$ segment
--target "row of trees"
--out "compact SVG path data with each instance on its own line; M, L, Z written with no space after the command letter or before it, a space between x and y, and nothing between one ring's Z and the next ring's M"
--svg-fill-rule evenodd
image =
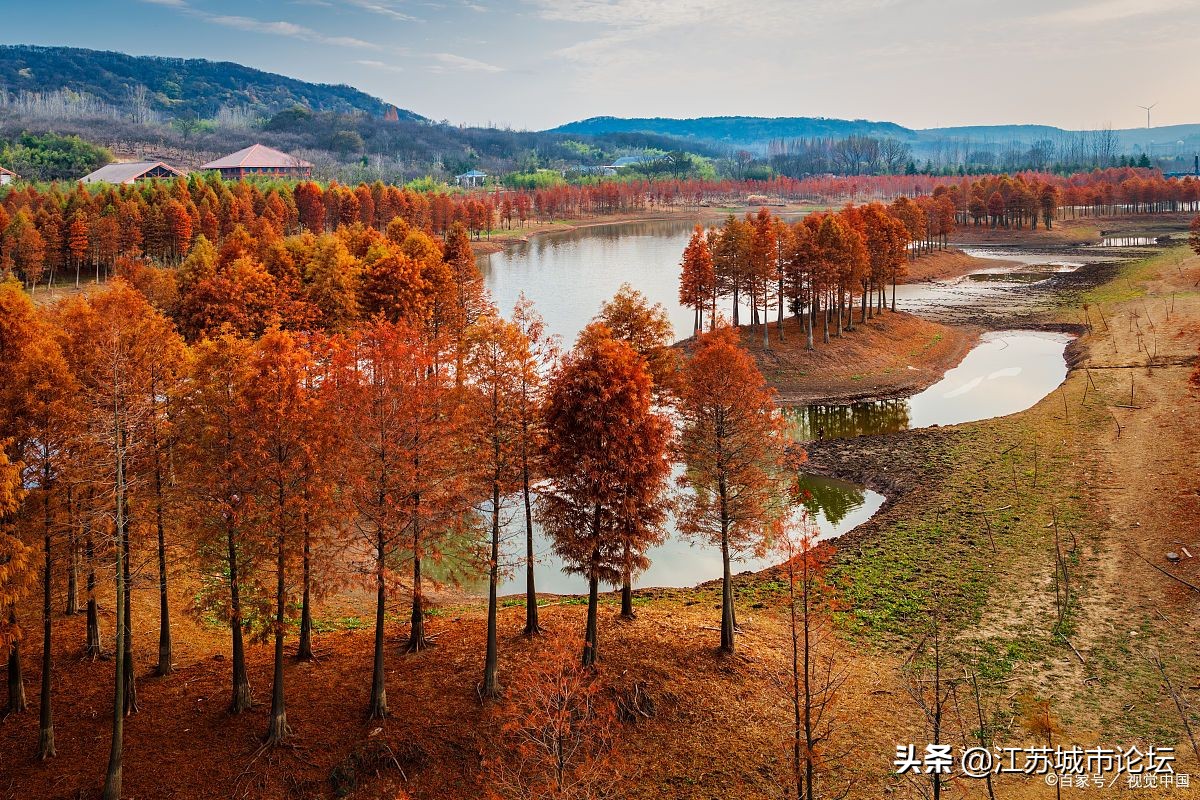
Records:
M548 532L563 566L588 578L589 598L582 664L594 665L599 653L598 584L621 586L623 615L633 615L632 588L677 501L681 530L721 549L724 565L721 648L732 652L735 634L730 562L742 551L760 547L794 505L782 425L767 385L731 329L705 333L686 365L675 359L666 311L624 286L562 358L531 305L523 300L505 320L487 299L462 225L454 225L443 242L395 217L384 232L358 224L331 233L283 235L259 220L256 238L239 223L216 246L199 236L176 269L129 261L107 288L39 309L15 281L0 284L0 479L0 640L8 647L9 711L25 707L21 665L29 589L39 583L42 627L39 758L55 756L53 703L55 587L66 583L66 613L87 607L86 651L95 656L103 647L97 604L102 580L112 581L115 614L113 734L105 797L120 796L125 715L138 711L132 592L148 580L159 595L157 675L173 671L172 590L181 562L200 577L189 612L227 624L231 639L230 709L237 714L252 705L245 638L272 642L274 653L268 744L289 736L283 666L287 639L297 625L297 658L312 658L313 598L350 580L368 579L376 590L376 627L367 714L386 717L384 612L399 589L411 609L406 651L427 646L425 569L436 563L439 581L486 573L489 586L488 634L482 649L482 697L500 696L497 587L507 565L502 544L514 515L524 521L528 634L540 631L532 566L534 520ZM671 464L687 467L673 492Z
M895 286L905 272L906 261L920 250L945 240L954 225L953 209L944 196L896 200L890 207L877 203L847 207L841 211L810 214L791 224L773 215L765 208L742 219L730 215L722 227L706 230L698 225L683 254L679 296L681 304L694 309L694 331L702 331L707 313L710 330L719 322L718 301L730 301L732 324L738 327L748 306L750 325L761 325L764 350L770 348L770 323L773 315L778 337L785 336L785 312L803 324L809 350L814 347L814 326L821 320L824 342L829 343L831 319L839 337L844 327L853 330L856 298L861 301L860 322L884 310L887 284L892 284L892 307L895 311Z
M494 190L461 194L416 191L378 183L349 187L336 184L226 183L213 175L119 187L106 186L92 192L82 186L9 189L0 199L0 269L17 272L29 286L73 273L77 283L82 273L111 271L119 258L146 256L171 264L184 258L201 235L216 245L240 226L260 235L268 228L281 236L303 232L318 234L353 225L383 231L395 220L433 235L443 235L457 222L474 235L556 219L634 212L667 207L696 207L743 202L755 194L784 201L826 204L860 200L892 201L905 195L917 203L924 196L949 198L961 224L1032 228L1064 216L1167 212L1195 209L1200 202L1200 182L1190 178L1165 180L1159 172L1129 168L1100 170L1065 177L1043 173L987 176L973 179L920 176L882 176L777 178L767 181L629 180L521 191Z

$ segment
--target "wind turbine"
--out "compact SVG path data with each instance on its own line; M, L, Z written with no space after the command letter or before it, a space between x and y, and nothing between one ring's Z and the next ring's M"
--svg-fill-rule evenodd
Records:
M1150 112L1157 104L1157 102L1148 106L1136 106L1145 110L1147 114L1147 129L1151 129L1151 117Z

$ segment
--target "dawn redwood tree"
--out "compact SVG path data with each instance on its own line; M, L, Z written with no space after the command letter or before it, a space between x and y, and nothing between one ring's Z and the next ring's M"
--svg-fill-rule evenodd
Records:
M829 635L828 619L822 604L825 571L834 551L831 546L818 544L819 532L801 511L801 517L781 520L775 533L774 551L784 559L782 569L788 581L788 617L791 646L789 699L792 707L792 766L798 800L817 800L817 769L825 763L825 745L833 730L836 698L845 677L827 651L826 642Z
M443 250L443 260L449 270L454 292L453 302L448 314L448 332L454 341L456 376L456 385L462 387L465 378L463 371L466 354L466 329L491 308L487 298L482 276L478 269L466 227L460 222L455 222L447 232Z
M392 565L408 536L410 498L414 490L414 433L420 430L429 405L420 394L430 387L424 379L433 362L418 330L402 322L394 323L378 318L358 328L338 353L336 371L337 413L344 415L346 439L346 490L355 514L355 526L364 543L373 551L372 573L376 591L376 610L373 667L368 713L370 719L383 719L389 714L385 681L384 629L387 593L393 570Z
M711 308L710 327L714 324L716 292L714 266L707 233L702 226L697 225L682 255L679 294L679 303L694 310L693 335L702 331L705 310Z
M678 366L676 353L670 346L674 339L674 330L668 313L661 303L651 304L645 295L625 282L619 288L612 298L604 302L595 320L607 326L614 337L629 343L636 353L644 358L652 379L655 399L661 400L670 393Z
M1192 220L1190 227L1189 244L1193 251L1200 257L1200 215Z
M747 216L746 224L749 234L746 267L749 279L750 302L752 309L752 321L757 321L759 317L758 306L758 293L761 288L762 304L763 346L764 350L769 349L769 296L771 284L776 281L778 266L778 239L776 226L773 218L768 209L761 207L755 216Z
M19 644L23 633L15 616L15 606L27 590L35 572L33 568L33 549L25 545L17 534L12 518L20 508L24 493L18 466L10 462L4 448L0 446L0 647L7 651L7 695L4 715L23 712L26 708Z
M405 500L407 550L412 564L410 634L404 649L411 654L431 645L425 631L424 567L430 559L442 561L448 573L453 571L449 545L470 539L473 513L466 487L467 470L462 467L466 452L466 419L463 406L442 359L444 347L426 333L421 337L431 365L414 377L413 411L407 416L411 480Z
M652 410L650 375L643 360L629 344L616 338L604 323L592 323L582 332L574 348L551 377L545 412L547 432L544 471L551 487L539 499L538 516L568 570L585 576L590 585L582 664L591 667L597 660L598 582L616 583L621 580L627 542L633 555L642 557L646 541L626 538L647 530L646 526L629 525L623 515L651 506L649 499L661 495L669 475L667 453L670 431L668 419Z
M113 726L110 755L103 795L106 800L118 800L121 794L124 715L137 708L133 680L130 609L130 529L129 510L138 479L133 469L148 445L147 419L153 411L149 399L150 372L161 357L161 343L172 334L172 325L146 302L145 298L123 280L117 279L101 292L67 301L57 314L65 333L67 358L80 384L82 427L94 465L95 482L105 488L97 494L97 513L111 520L114 537L116 630Z
M26 426L28 394L25 389L26 363L31 344L39 337L41 326L33 303L15 279L0 280L0 448L0 500L4 501L0 509L0 644L7 650L7 692L6 713L23 712L27 707L22 675L21 643L24 633L16 618L16 605L34 579L33 558L35 550L24 543L17 525L17 515L26 493L21 473L23 431Z
M329 414L324 395L311 381L313 355L292 333L273 329L256 342L252 353L245 405L251 432L251 447L259 477L255 499L259 537L274 560L274 670L271 711L265 742L275 746L290 734L286 713L283 664L286 629L295 586L288 579L289 568L296 562L304 541L305 527L314 519L323 518L329 493L314 465L328 455L325 446L330 437L323 428L334 416Z
M525 372L535 369L528 342L519 326L495 316L482 316L466 332L466 372L469 382L472 424L470 449L480 482L486 493L490 548L488 559L489 577L487 641L484 674L481 693L484 698L495 699L501 692L498 676L497 590L499 581L501 532L512 496L521 485L522 469L520 444L522 435L521 405L523 388L537 378Z
M61 524L57 511L66 501L60 485L66 480L70 470L70 441L75 429L76 383L56 340L47 326L40 326L37 337L26 346L16 379L16 386L23 396L16 411L22 417L19 449L24 467L26 486L35 490L36 502L27 503L26 526L42 540L43 548L43 630L39 736L37 757L43 761L56 755L52 709L52 599L54 544L59 537Z
M712 256L717 294L722 297L730 297L732 302L732 324L735 328L739 325L740 293L747 283L749 243L750 234L747 224L731 214L727 218L723 226L710 237L710 247Z
M721 651L734 651L734 616L731 561L738 553L763 547L768 526L781 515L777 478L784 461L784 438L781 419L774 403L774 394L744 348L738 342L735 328L720 328L699 338L697 349L683 371L679 409L682 425L677 458L686 468L678 483L691 490L683 498L679 522L681 530L720 547L722 559Z
M173 673L173 656L168 589L167 525L175 500L175 479L171 468L174 437L172 420L177 414L183 379L186 373L188 352L182 338L172 327L158 344L158 357L150 364L146 387L149 410L146 418L147 446L141 471L148 475L150 484L150 498L156 535L159 601L159 641L156 674L161 676Z
M247 606L261 596L253 582L261 556L250 520L255 516L259 474L253 445L247 398L252 354L251 343L231 334L201 341L194 348L177 426L179 480L197 560L204 574L219 576L219 581L203 581L196 606L199 611L214 612L229 623L231 635L231 713L240 713L251 708L252 698L245 657L244 631L248 623ZM256 617L267 609L253 608Z
M545 396L546 378L559 358L559 337L547 333L544 321L522 292L513 310L512 320L528 343L520 366L521 384L517 409L520 430L517 445L521 476L521 489L525 527L526 611L525 635L540 633L535 576L536 557L534 547L533 509L531 483L545 442L545 429L542 411Z

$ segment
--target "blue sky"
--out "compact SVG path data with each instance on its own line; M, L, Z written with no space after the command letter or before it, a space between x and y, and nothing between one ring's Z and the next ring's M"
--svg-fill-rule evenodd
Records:
M459 123L541 128L593 115L643 116L764 115L885 119L914 127L1027 122L1082 128L1144 125L1143 105L1156 102L1154 124L1200 122L1193 82L1200 71L1200 0L1005 0L706 0L70 0L3 0L1 42L56 44L147 54L229 60L311 81L349 84L428 117Z

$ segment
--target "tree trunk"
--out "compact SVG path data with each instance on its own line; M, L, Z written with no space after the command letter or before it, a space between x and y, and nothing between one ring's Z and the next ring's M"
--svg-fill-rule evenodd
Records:
M44 565L43 582L43 644L40 700L39 738L37 752L38 760L46 760L55 756L53 719L51 700L52 658L52 523L50 507L49 466L43 472L42 496L43 504Z
M734 650L735 625L733 607L733 597L730 558L728 500L725 478L722 474L718 482L721 513L721 529L722 579L721 634L720 651L731 654Z
M732 326L735 328L739 326L739 288L735 285L732 292Z
M79 612L78 597L79 558L78 550L79 540L75 528L75 505L72 488L68 486L66 501L68 512L68 522L67 526L68 538L67 594L64 615L73 616Z
M85 554L88 564L88 573L86 581L87 597L87 615L85 655L93 659L98 658L101 653L101 647L97 603L95 593L96 583L94 543L90 525L85 522L87 526L85 533Z
M126 696L125 683L126 671L125 667L127 627L125 617L127 611L123 600L127 595L124 539L127 535L125 516L124 477L123 461L120 453L124 449L119 425L115 425L118 454L116 461L115 493L116 497L115 507L116 511L115 527L117 540L115 550L117 562L115 571L116 589L115 597L116 619L116 639L114 653L114 693L111 747L103 792L103 800L120 800L122 785L123 727Z
M132 637L131 568L131 555L130 538L128 534L128 523L129 515L126 509L125 516L127 529L122 539L123 556L122 567L124 574L124 626L125 630L124 647L124 682L125 696L124 709L126 714L138 712Z
M430 646L425 634L424 620L420 546L420 526L419 521L420 495L418 492L414 499L413 530L413 569L412 608L410 620L410 635L406 647L406 652L415 652Z
M764 292L763 301L764 301L762 317L763 345L764 350L770 350L769 335L769 321L768 300L766 288L766 283L764 280Z
M24 690L19 641L15 641L10 644L7 663L7 685L8 695L6 709L6 714L20 713L26 710L27 706L26 696ZM9 624L15 628L17 624L15 609L10 607L9 614Z
M810 351L814 351L814 334L813 330L815 322L814 317L815 313L815 304L810 297L809 306L805 313L806 349Z
M525 635L533 635L541 632L538 617L538 609L535 582L535 564L534 543L530 480L527 455L523 450L522 459L523 496L526 530L526 621L524 631Z
M785 314L784 307L784 286L783 271L780 269L777 285L777 298L778 302L777 317L777 329L781 342L784 337L784 318Z
M230 621L232 642L232 694L230 708L231 713L237 714L250 709L252 702L251 689L246 668L243 638L237 549L234 526L230 523L227 527L227 536L228 560L230 572L230 585L231 607Z
M169 609L167 568L161 467L158 461L159 456L155 447L155 467L154 472L156 496L156 518L157 534L160 622L158 657L156 675L163 676L173 673L173 652Z
M497 677L498 665L498 641L497 624L498 602L497 598L500 525L500 486L498 474L492 484L492 509L491 542L489 577L489 595L486 652L482 696L486 699L494 699L500 696L501 690ZM499 460L498 443L495 448L495 457Z
M796 611L795 580L795 568L794 559L788 561L790 629L792 642L792 674L793 732L792 764L797 800L804 800L807 796L804 790L804 783L802 767L802 744L801 733L802 727L799 650L799 632Z
M585 668L593 666L598 658L598 572L600 556L599 542L601 508L598 503L594 508L593 519L593 540L595 544L591 555L588 574L589 578L589 595L585 631L585 639L582 657L582 664Z
M384 633L386 598L385 566L386 550L386 540L382 527L377 531L376 546L376 580L377 596L372 684L368 713L368 719L385 719L388 715L388 711L384 669Z
M585 639L582 658L582 664L585 668L594 666L598 658L598 626L597 622L598 608L598 580L594 567L589 578L589 592L585 632ZM598 559L598 553L593 553L593 566Z
M266 745L273 746L283 741L291 731L287 725L284 688L284 672L283 668L284 654L285 619L285 545L282 532L277 534L276 547L276 598L274 644L274 667L272 693L272 701L268 728L264 738Z
M305 518L303 538L302 578L302 600L301 619L297 659L303 661L312 660L313 656L311 641L312 620L311 615L311 536L306 513Z

